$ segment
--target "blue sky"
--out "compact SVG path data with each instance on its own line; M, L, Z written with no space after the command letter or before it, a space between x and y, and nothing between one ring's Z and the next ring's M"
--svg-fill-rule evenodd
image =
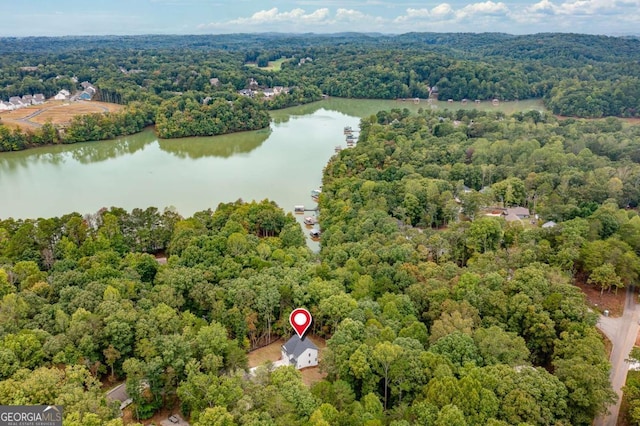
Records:
M322 33L347 31L397 33L416 31L455 32L478 32L495 31L516 34L543 32L573 32L616 35L625 34L640 34L640 0L531 0L499 1L450 0L446 2L433 1L349 0L291 0L283 1L261 0L6 0L0 0L0 13L2 17L0 36L136 34L203 34L274 31L283 32L313 32Z

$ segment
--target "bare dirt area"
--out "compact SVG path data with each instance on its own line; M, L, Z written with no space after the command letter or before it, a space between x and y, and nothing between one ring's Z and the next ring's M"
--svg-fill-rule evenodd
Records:
M600 290L595 286L580 281L575 283L586 296L588 304L595 310L601 313L608 309L610 317L618 317L622 315L624 308L626 293L625 289L620 289L616 295L613 290L610 292L605 291L601 296Z
M284 339L279 339L268 345L258 349L249 352L248 357L248 364L250 368L256 367L262 365L268 361L277 361L281 356L281 346L285 343Z
M75 116L96 113L112 112L120 110L122 107L121 105L99 102L89 101L91 102L75 102L52 106L46 109L38 115L29 120L39 124L44 124L49 121L53 124L63 124L68 122Z
M26 130L36 128L48 122L55 124L64 124L70 122L74 116L96 113L114 112L123 109L121 105L109 103L92 101L79 101L75 102L63 101L48 101L41 105L35 105L12 111L8 111L0 113L0 118L3 124L9 127L18 127Z

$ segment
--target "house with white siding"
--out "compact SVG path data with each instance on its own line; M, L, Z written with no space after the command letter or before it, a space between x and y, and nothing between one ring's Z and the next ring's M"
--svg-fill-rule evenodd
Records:
M288 365L294 365L298 369L316 366L318 365L318 349L316 345L307 338L300 338L296 335L293 335L281 348L282 361L288 362Z

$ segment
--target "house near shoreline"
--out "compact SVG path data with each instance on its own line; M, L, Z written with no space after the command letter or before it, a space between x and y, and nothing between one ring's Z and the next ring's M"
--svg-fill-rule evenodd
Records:
M68 90L64 89L62 89L54 96L54 100L68 100L70 96L70 92Z
M0 111L9 111L25 107L31 105L38 105L44 103L45 99L43 94L39 93L34 95L29 94L21 96L14 96L10 97L8 101L0 101Z
M308 367L313 367L318 365L318 348L309 338L301 338L294 334L281 348L281 352L283 364L287 362L285 365L293 365L296 369L300 369Z
M289 93L290 87L276 86L272 88L246 88L238 91L237 93L243 96L254 98L261 94L266 98L269 99L279 95L283 93Z

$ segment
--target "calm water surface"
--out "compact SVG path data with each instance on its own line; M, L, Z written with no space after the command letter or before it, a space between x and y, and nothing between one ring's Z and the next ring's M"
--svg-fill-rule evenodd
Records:
M316 103L274 112L270 129L215 137L159 140L150 128L139 134L108 141L39 148L18 152L0 154L0 218L18 218L59 216L70 212L93 213L103 207L117 206L125 209L174 206L184 217L208 208L215 209L218 204L242 199L246 201L268 199L275 201L286 211L292 211L294 205L316 206L310 197L310 191L320 185L323 168L333 154L336 145L344 145L343 126L357 127L360 119L383 109L408 107L412 111L432 107L424 102L418 105L411 102L363 100L330 99ZM522 101L497 107L506 111L544 109L539 101ZM460 108L460 103L454 105L440 102L434 108ZM485 102L482 106L468 105L467 108L496 109Z

